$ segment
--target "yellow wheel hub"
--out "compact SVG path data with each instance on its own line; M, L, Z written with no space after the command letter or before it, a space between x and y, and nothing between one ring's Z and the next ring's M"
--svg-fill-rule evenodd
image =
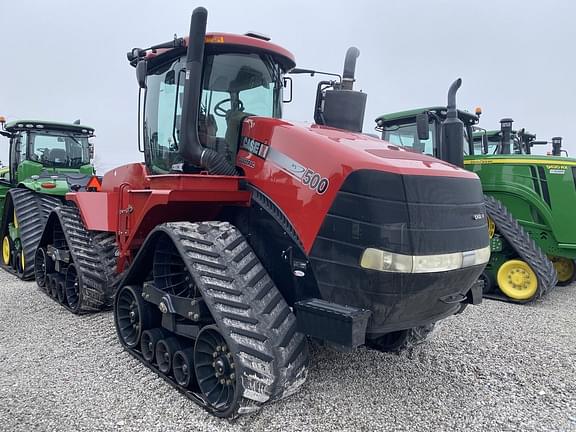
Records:
M507 296L516 300L527 300L533 297L537 293L538 285L537 276L531 268L526 262L519 260L508 260L499 269L497 275L497 280L500 290Z
M488 216L487 218L488 222L488 229L489 237L491 240L494 236L495 232L495 224L493 220Z
M573 278L575 269L574 262L573 260L562 257L553 256L549 257L553 264L557 273L558 280L560 283L569 281Z
M8 236L3 237L2 248L2 256L3 262L5 265L9 265L10 261L11 254L10 241Z
M19 225L15 210L14 209L13 216L13 224L15 229L18 229Z
M20 253L20 258L21 270L24 271L25 269L25 262L24 253L22 250Z

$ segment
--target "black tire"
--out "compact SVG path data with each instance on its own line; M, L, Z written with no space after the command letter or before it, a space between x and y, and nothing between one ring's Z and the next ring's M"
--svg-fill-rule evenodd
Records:
M425 342L432 334L435 327L435 322L427 325L389 333L372 339L368 340L366 345L371 348L381 352L389 352L398 353L412 348Z

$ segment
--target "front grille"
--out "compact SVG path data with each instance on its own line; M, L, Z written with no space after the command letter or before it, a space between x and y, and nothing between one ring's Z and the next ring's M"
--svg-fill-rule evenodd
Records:
M481 185L479 179L421 176L409 176L369 170L360 170L349 175L337 195L320 229L310 254L310 260L322 297L329 301L348 304L382 312L372 319L371 327L389 326L389 320L409 303L410 313L416 316L440 314L453 307L437 303L442 296L466 292L481 270L473 269L443 273L420 275L385 273L360 268L359 263L364 250L370 247L408 255L430 255L472 250L488 246L489 242Z

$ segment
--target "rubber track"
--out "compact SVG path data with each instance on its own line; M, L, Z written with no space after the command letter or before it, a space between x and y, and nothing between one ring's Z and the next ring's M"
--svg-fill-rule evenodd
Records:
M40 194L24 188L15 188L8 191L8 193L11 197L12 203L19 225L19 230L20 240L24 254L25 266L24 274L17 274L24 280L29 280L34 278L34 261L35 253L46 223L48 216L54 207L61 205L62 200L57 197L44 194ZM6 230L12 215L5 212L4 217L4 224ZM13 272L12 268L4 267Z
M493 197L484 194L486 210L489 217L494 221L497 232L503 236L523 261L527 263L536 274L538 282L538 290L534 297L526 301L519 301L503 296L495 296L496 299L505 299L509 301L520 303L527 303L540 298L557 285L557 274L552 263L541 250L530 236L517 221L502 203ZM492 297L489 293L486 297Z
M163 229L169 232L213 317L215 322L223 333L232 351L237 353L243 372L240 377L243 393L237 410L228 417L256 411L265 403L286 397L294 393L306 381L308 354L307 342L304 335L296 331L296 318L244 237L235 227L227 222L215 222L193 223L164 223ZM171 380L171 384L198 401L189 391Z
M81 279L82 301L79 313L95 312L111 307L114 288L108 281L109 276L113 270L110 266L110 246L109 241L111 234L86 231L78 209L72 206L62 206L53 210L57 217L62 228L72 260Z

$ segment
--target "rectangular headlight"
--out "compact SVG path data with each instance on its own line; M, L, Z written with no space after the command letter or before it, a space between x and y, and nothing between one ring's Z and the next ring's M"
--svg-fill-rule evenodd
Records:
M368 248L363 252L360 263L361 267L385 272L408 273L428 273L448 271L468 267L485 264L489 261L490 255L490 246L484 248L468 251L445 254L425 255L407 255L390 252L374 248Z

